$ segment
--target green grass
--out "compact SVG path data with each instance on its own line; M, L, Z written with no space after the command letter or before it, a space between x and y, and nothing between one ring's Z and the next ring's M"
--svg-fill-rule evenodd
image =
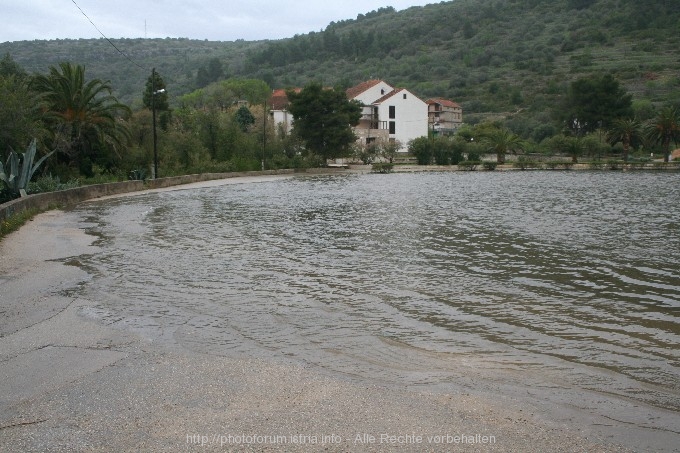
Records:
M4 220L0 221L0 241L6 236L11 233L17 230L36 215L43 211L36 208L28 209L16 214L15 214Z

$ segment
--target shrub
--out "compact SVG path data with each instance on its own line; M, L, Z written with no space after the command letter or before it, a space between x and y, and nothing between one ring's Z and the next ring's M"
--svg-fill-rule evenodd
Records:
M129 172L128 178L131 180L138 180L145 181L147 176L145 170L143 169L136 169Z
M81 185L80 180L76 179L69 179L69 181L65 183L61 183L59 177L49 175L39 177L35 182L29 183L28 189L28 193L38 193L51 192L78 187Z
M421 137L413 140L409 143L409 152L416 158L419 165L429 165L432 161L433 157L433 153L431 141L426 137Z
M542 168L542 163L524 156L520 156L513 164L514 167L519 169L524 170L531 168L535 168L538 169Z
M12 197L27 196L28 185L33 175L44 161L56 151L53 151L47 154L34 163L37 150L37 140L33 139L25 152L20 155L13 150L9 154L5 168L0 161L0 180L4 183L5 189L9 192Z
M488 171L492 171L496 169L497 166L497 162L488 161L484 161L483 164L484 169Z
M372 164L372 172L377 173L391 173L394 167L394 164L390 163L386 163L378 162Z
M479 153L478 152L474 150L470 150L467 155L467 159L466 160L470 162L477 162L481 161L481 157Z

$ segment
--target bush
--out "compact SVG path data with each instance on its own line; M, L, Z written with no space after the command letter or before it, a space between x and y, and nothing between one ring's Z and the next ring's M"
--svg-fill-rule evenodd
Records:
M377 173L391 173L394 167L394 164L390 163L382 163L378 162L380 163L373 163L372 166L372 172Z
M470 162L480 162L481 160L481 156L478 152L474 150L470 150L467 155L467 159L466 160Z
M493 171L495 170L497 166L497 162L488 161L484 161L483 164L484 169L488 171Z
M146 172L144 169L136 169L129 172L128 178L131 180L138 180L145 181L147 177Z
M524 156L520 156L513 164L514 167L519 169L524 170L531 168L539 169L542 168L542 163Z
M33 194L38 193L51 192L78 187L81 185L80 180L71 178L65 183L60 183L60 177L49 175L39 177L36 181L29 183L28 192Z
M433 153L431 141L426 137L422 137L414 139L410 142L408 147L409 151L416 159L419 165L429 165L432 161L433 157Z

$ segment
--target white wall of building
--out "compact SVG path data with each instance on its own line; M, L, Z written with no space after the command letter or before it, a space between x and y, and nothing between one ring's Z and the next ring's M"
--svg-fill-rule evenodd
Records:
M379 117L381 121L386 121L388 125L388 131L390 122L394 122L395 128L394 134L388 136L397 140L403 145L399 152L406 152L408 149L408 141L428 135L428 107L426 103L407 90L403 89L397 91L395 94L384 100L378 105L379 113ZM390 118L390 106L394 107L395 118Z
M289 112L285 110L272 110L271 112L275 126L277 129L279 125L283 125L286 134L290 134L292 130L293 124L293 115Z

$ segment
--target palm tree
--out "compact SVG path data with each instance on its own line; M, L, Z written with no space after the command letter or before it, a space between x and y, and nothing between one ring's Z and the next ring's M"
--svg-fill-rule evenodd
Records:
M636 119L626 118L622 118L614 121L608 135L608 141L613 145L619 142L621 142L623 146L623 160L627 162L631 143L641 137L642 129L641 123Z
M565 137L565 139L561 145L561 151L570 156L571 156L573 163L578 163L578 157L582 155L584 151L585 147L584 143L582 138L578 137Z
M646 131L650 139L655 143L661 143L664 154L664 162L668 162L670 154L670 143L673 142L677 144L680 140L680 114L676 108L668 106L662 109L657 116L648 122L646 126Z
M60 63L59 68L51 67L49 74L36 76L32 83L33 88L42 95L46 120L54 129L56 147L67 156L70 162L76 162L84 158L88 158L104 148L109 147L115 151L124 147L131 136L126 121L130 113L129 107L120 103L112 94L112 89L109 83L96 79L86 82L83 66L77 65L73 66L69 63Z
M483 138L483 142L487 147L487 151L495 153L497 157L497 164L505 164L505 157L508 152L516 153L524 149L525 143L519 136L506 129L495 129L486 134Z

